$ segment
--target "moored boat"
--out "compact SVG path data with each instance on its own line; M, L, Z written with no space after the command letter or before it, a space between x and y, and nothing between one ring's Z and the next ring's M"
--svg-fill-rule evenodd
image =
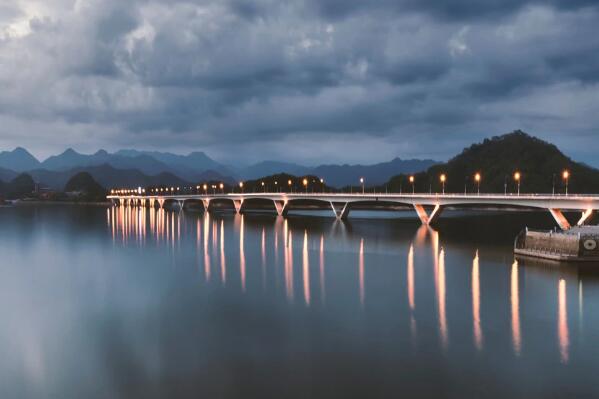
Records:
M585 262L599 262L599 226L578 226L571 229L563 231L539 231L531 230L527 228L518 234L514 243L514 252L516 255L562 261Z

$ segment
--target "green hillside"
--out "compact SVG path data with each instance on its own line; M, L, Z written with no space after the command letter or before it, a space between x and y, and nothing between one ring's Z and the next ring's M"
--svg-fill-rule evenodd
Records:
M445 192L463 193L465 189L469 192L476 191L475 173L481 173L480 191L503 193L506 185L508 193L517 191L517 185L514 179L514 174L517 170L521 175L520 189L522 193L551 193L555 185L555 193L564 193L565 185L562 174L565 169L570 173L568 188L570 193L599 193L599 170L574 161L564 155L556 146L517 130L508 134L484 140L482 143L474 144L447 162L430 167L427 171L414 175L416 192L441 192L440 174L446 174ZM412 191L408 175L398 175L389 180L388 186L391 191Z

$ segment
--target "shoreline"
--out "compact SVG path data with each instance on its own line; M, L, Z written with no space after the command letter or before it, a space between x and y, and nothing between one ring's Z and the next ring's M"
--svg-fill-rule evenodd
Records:
M33 201L25 200L22 200L11 203L6 203L5 206L22 206L45 205L77 205L86 206L109 207L112 205L111 202L93 202L61 201L51 201L31 200Z

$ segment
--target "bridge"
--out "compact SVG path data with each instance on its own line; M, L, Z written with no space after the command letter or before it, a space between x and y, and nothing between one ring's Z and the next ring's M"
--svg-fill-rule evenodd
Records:
M414 209L422 224L427 225L434 223L446 207L480 208L505 207L509 209L523 208L548 210L559 227L564 230L570 229L571 225L563 212L581 212L576 225L581 225L588 221L594 211L599 209L599 196L587 194L562 195L546 194L403 194L377 193L290 193L274 192L252 193L174 194L146 194L139 191L135 194L112 194L106 198L116 205L163 207L169 202L182 209L190 202L200 203L206 212L212 211L214 204L229 203L238 214L258 205L272 204L272 208L279 216L286 216L290 209L298 208L303 210L307 206L325 207L332 210L334 216L340 219L346 219L352 209L368 210L395 209L399 207L408 207Z

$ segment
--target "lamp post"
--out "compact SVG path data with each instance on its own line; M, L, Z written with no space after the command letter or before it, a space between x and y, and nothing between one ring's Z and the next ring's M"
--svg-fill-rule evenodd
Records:
M570 174L568 170L564 170L562 174L562 177L565 183L565 195L568 195L568 185Z
M365 192L364 179L363 177L360 177L360 183L362 187L362 194L366 193Z
M240 192L243 193L244 188L244 184L243 182L239 182L239 184Z
M224 185L225 184L221 183L219 185L220 190L221 188L221 193L224 194Z
M207 193L208 186L207 184L203 184L203 188L206 196Z
M477 172L474 177L475 181L477 185L477 194L480 195L480 188L481 174Z
M514 180L516 181L517 185L517 195L520 195L520 189L521 173L518 171L514 173Z
M302 182L305 188L305 192L307 195L308 181L305 177Z
M412 193L414 196L415 192L415 179L413 175L412 175L410 176L409 177L409 181L412 187Z
M264 192L266 192L265 181L264 183L262 180L261 185L263 188Z
M322 191L324 194L325 190L324 183L324 179L322 178L320 178L320 182L322 187Z
M441 174L440 176L440 180L442 184L442 193L444 196L445 192L445 188L446 176L445 174Z
M288 183L289 191L292 192L292 186L291 188L292 184L292 180L290 179L289 178Z

